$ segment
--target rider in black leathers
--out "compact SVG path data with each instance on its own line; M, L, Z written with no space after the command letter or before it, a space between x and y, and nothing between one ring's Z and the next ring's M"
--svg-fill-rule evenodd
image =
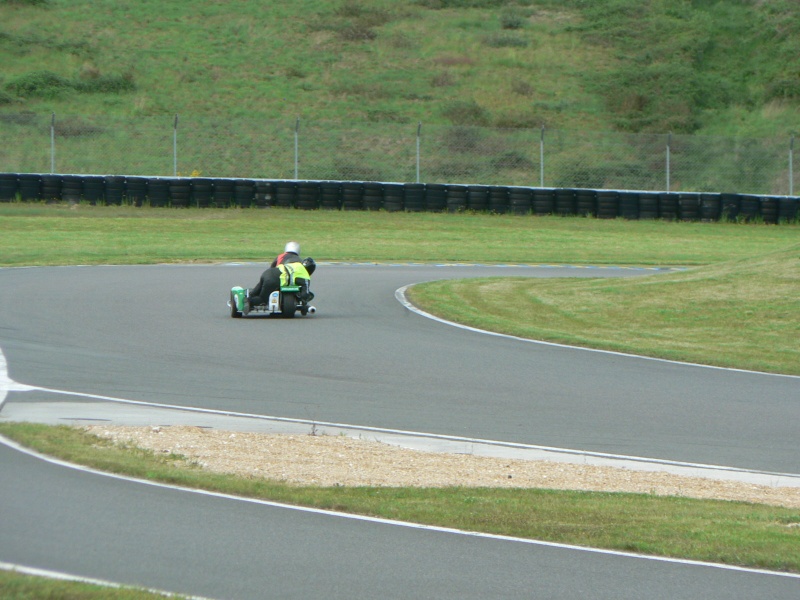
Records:
M297 255L297 260L290 256L282 262L278 262L285 253L276 259L277 266L272 266L264 271L255 287L248 290L244 313L248 314L254 305L268 303L270 294L281 287L281 277L285 279L284 284L290 281L301 288L296 297L306 302L313 300L314 295L311 291L311 276L318 267L313 258L309 257L302 260Z

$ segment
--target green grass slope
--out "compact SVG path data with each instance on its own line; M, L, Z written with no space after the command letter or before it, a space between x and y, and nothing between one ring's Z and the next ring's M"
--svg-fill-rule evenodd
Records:
M73 114L159 115L176 113L386 122L578 129L764 136L790 134L800 115L800 73L795 58L800 52L800 5L790 0L756 1L612 0L411 0L300 0L285 2L143 0L138 2L59 0L9 0L0 4L0 115L23 112Z

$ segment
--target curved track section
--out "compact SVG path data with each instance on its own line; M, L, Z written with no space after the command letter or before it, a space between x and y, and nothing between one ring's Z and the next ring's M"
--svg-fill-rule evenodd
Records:
M74 267L1 271L0 345L5 354L11 379L23 384L177 405L476 438L785 473L798 473L795 425L799 417L800 379L706 368L488 336L417 317L394 299L395 291L406 284L439 278L508 274L534 276L637 276L649 271L621 269L327 265L320 268L314 284L320 314L291 320L267 318L230 319L224 305L232 283L250 285L258 279L258 265L230 266ZM26 401L41 399L39 391L20 396Z
M785 473L798 473L795 447L799 381L795 378L712 369L524 342L466 331L414 315L394 299L395 290L410 283L441 278L509 274L531 276L635 276L647 273L637 270L511 267L322 265L314 279L319 313L312 318L288 320L265 318L230 319L224 305L231 285L256 283L258 265L81 267L0 270L0 339L11 383L4 391L9 402L52 402L53 394L26 385L182 406L433 433ZM0 446L6 516L0 525L0 561L124 583L221 598L300 597L530 597L532 589L549 598L640 598L643 589L656 590L661 598L797 597L797 578L629 557L340 517L123 481L56 466Z

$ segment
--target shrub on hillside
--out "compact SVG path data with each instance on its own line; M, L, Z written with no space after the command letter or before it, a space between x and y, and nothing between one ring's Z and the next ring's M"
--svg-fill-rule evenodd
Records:
M489 115L488 111L474 100L458 100L453 101L446 105L443 111L443 115L451 121L455 125L485 126L489 120Z
M508 0L415 0L417 5L432 9L455 9L478 8L485 9L505 7L508 3ZM530 4L530 2L521 1L520 4Z
M443 142L448 151L454 153L467 153L474 152L479 149L486 133L479 128L473 127L462 127L454 127L446 129L443 136Z
M65 118L59 118L55 120L55 134L60 137L76 137L97 135L105 132L105 128L97 125L81 117L67 117Z
M350 42L358 42L371 41L377 38L377 33L371 28L363 25L357 22L347 22L337 27L336 30L342 40Z
M521 48L526 47L530 44L528 39L508 32L501 32L485 37L484 42L487 46L497 48Z
M777 100L800 99L800 74L793 76L786 76L778 78L769 83L766 88L766 100Z
M391 21L393 17L390 11L384 8L377 7L373 7L366 3L355 2L351 0L344 3L336 9L335 14L339 17L356 21L363 26L368 27L379 27Z
M95 77L86 78L75 82L74 86L77 91L85 93L116 93L132 91L136 89L132 74L129 73L124 75L99 75Z
M500 16L500 22L502 29L509 30L515 30L524 28L528 23L526 15L516 7L509 7L504 9Z
M68 92L72 89L72 85L69 79L64 78L50 71L44 70L25 74L11 81L7 86L8 90L22 97L34 97L50 99L59 97Z

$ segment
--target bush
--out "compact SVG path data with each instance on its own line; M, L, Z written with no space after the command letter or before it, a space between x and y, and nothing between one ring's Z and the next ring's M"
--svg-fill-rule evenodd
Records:
M485 38L484 42L487 46L496 48L515 47L523 48L529 46L529 40L520 36L508 33L497 33Z
M356 22L354 23L346 23L338 27L337 28L337 32L341 39L348 42L358 42L371 41L377 38L377 34L373 29Z
M15 97L11 94L3 90L0 90L0 105L7 105L11 104L15 101Z
M74 84L76 90L83 93L118 93L132 91L136 89L132 74L125 75L100 75L79 81Z
M691 133L698 128L701 109L713 102L712 95L718 92L709 88L702 77L689 66L675 62L659 64L627 66L604 78L598 85L600 93L605 97L608 110L615 116L615 124L619 129L634 132L662 132Z
M479 8L487 9L504 7L508 2L508 0L417 0L415 3L420 6L432 9L456 9Z
M103 133L105 129L90 122L80 117L69 117L67 118L60 118L55 121L55 133L60 137L75 137L97 135Z
M378 168L359 163L346 158L334 158L332 178L345 181L380 181L380 171Z
M503 170L521 169L530 170L534 169L536 165L531 158L518 151L509 151L497 156L492 157L488 162L491 167L498 171Z
M64 78L50 71L45 70L30 73L23 75L12 81L7 85L7 89L19 96L26 97L34 97L51 99L60 97L72 89L72 85L69 79Z
M391 21L393 18L392 14L386 9L372 7L367 4L363 4L353 1L347 1L335 10L335 14L339 17L356 21L361 25L367 27L379 27Z
M444 116L450 120L455 125L462 125L483 126L487 124L489 120L489 115L487 110L479 105L475 100L468 100L466 101L453 101L446 106L443 111Z
M511 7L504 10L500 16L500 21L502 29L509 30L515 30L524 28L527 24L527 18L520 10L514 7Z
M450 152L455 153L474 152L479 148L484 138L484 132L480 129L473 127L454 127L446 130L444 134L444 143Z
M773 100L800 99L800 74L793 76L786 76L778 78L769 83L766 88L766 100Z

